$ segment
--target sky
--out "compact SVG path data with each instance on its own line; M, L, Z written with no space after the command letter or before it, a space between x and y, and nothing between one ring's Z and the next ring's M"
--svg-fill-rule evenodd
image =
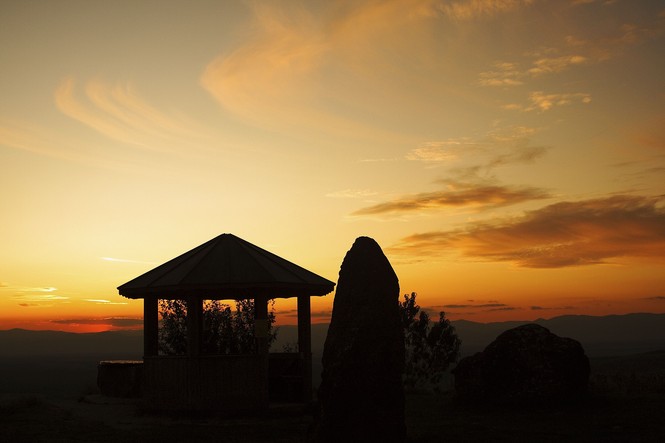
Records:
M448 318L478 321L528 320L572 314L598 315L665 311L665 4L660 0L503 0L193 1L0 0L0 330L15 327L88 331L141 326L142 302L120 297L117 286L222 233L232 233L335 282L345 254L359 235L372 236L382 247L399 277L401 293L417 292L419 305L433 313L443 310ZM333 294L312 301L313 321L327 321L332 306ZM291 323L294 299L277 303L278 322Z

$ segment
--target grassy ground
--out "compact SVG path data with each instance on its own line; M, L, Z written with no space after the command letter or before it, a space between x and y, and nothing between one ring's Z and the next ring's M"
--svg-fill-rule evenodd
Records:
M470 441L543 442L578 441L628 442L646 441L661 442L665 433L665 421L661 418L665 407L665 395L616 396L590 399L587 403L566 409L552 410L496 410L474 411L458 408L449 395L413 394L407 396L407 429L410 442L465 442ZM16 397L10 400L5 398L0 405L0 442L131 442L135 441L156 442L305 442L311 416L292 414L277 414L269 417L236 419L192 419L141 415L131 404L106 404L60 400L54 401L32 397Z
M576 441L629 442L662 442L665 435L665 352L631 359L608 359L592 361L591 391L588 400L572 407L546 410L525 409L521 410L494 409L474 410L462 408L455 404L451 393L407 395L406 414L409 442L467 442L471 441L542 442ZM133 401L110 399L91 394L68 398L52 396L29 396L17 394L0 395L0 442L161 442L301 442L306 440L307 430L312 421L311 416L296 413L292 410L275 410L263 417L226 419L214 418L199 419L141 414Z
M558 442L565 441L632 442L645 441L662 442L665 435L665 424L662 419L662 413L665 409L665 396L594 398L583 404L563 409L541 410L494 410L474 411L457 407L445 396L409 396L409 419L407 419L409 442L430 442L437 441L456 442L479 441L510 442Z

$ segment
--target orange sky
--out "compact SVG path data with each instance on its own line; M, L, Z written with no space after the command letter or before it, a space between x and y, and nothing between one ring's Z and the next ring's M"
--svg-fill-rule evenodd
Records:
M450 318L480 321L523 320L560 315L665 312L665 68L665 7L661 1L541 0L424 0L271 2L247 1L212 2L67 0L56 2L0 2L0 206L0 329L18 327L82 331L134 327L142 311L141 303L119 297L116 286L222 233L229 232L335 281L344 255L358 235L368 235L379 241L399 276L403 293L417 291L420 305L434 311L445 310ZM333 294L313 301L314 321L326 321ZM293 301L277 303L278 319L288 323Z

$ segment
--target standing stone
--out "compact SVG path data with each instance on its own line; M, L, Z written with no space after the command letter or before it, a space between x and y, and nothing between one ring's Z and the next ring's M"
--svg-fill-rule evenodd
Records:
M402 377L405 356L403 331L400 323L398 278L377 242L367 237L359 237L347 253L341 267L333 308L332 317L324 348L322 380L318 393L321 412L315 431L315 440L321 442L404 442L406 437Z

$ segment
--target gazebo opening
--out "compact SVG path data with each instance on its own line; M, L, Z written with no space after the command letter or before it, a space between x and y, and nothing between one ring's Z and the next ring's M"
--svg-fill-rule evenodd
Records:
M202 319L201 355L223 355L252 354L257 352L254 328L254 301L250 299L243 300L203 300ZM158 355L184 355L188 354L187 325L187 301L175 299L158 299L158 306L159 316ZM275 309L276 300L271 298L268 302L268 345L270 349L277 336L278 327L273 326L276 320Z
M312 369L310 296L323 296L333 291L334 283L231 234L223 234L118 287L119 293L127 298L144 300L144 347L142 397L147 406L156 409L219 410L228 411L266 409L272 396L274 400L295 400L308 403L312 398ZM210 353L204 342L204 300L220 301L225 300L253 301L253 345L249 353ZM268 304L271 299L297 297L298 323L298 353L269 354L269 336L270 324ZM176 300L185 307L185 328L186 342L178 355L159 355L159 300Z

